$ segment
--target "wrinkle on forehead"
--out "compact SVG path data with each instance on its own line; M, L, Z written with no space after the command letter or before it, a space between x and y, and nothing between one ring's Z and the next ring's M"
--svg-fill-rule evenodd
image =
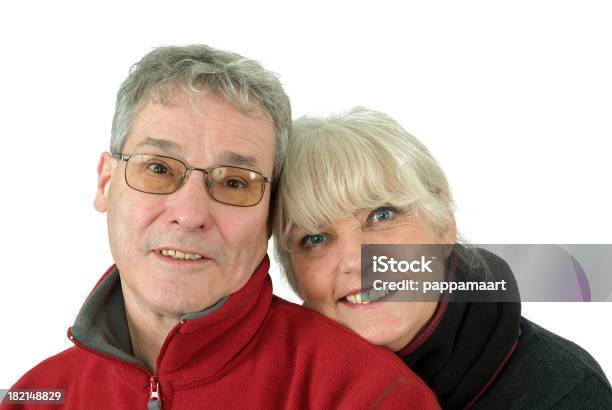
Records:
M211 132L225 133L229 136L235 137L245 144L248 148L256 150L259 154L263 153L263 147L265 144L265 137L254 131L236 122L225 119L218 119L208 118L211 121L222 123L221 125L207 126L202 135L200 135L203 144L205 145L207 137ZM239 130L233 129L228 129L228 125L233 128L239 128Z
M146 137L145 139L136 145L135 149L139 149L145 147L152 147L157 148L165 152L170 152L177 153L183 155L187 152L184 146L173 141L165 139L159 138Z
M215 123L213 126L207 126L200 134L200 144L198 151L206 155L208 153L217 153L212 160L216 163L222 163L227 162L232 163L238 166L243 166L251 168L259 168L266 172L266 168L271 168L273 163L274 149L274 139L268 149L267 146L266 136L254 131L255 123L253 127L246 127L234 121L225 119L218 119L208 118ZM221 126L218 124L227 124L227 126ZM271 131L274 132L270 123ZM275 134L271 134L273 139ZM211 146L214 142L215 146Z
M237 139L245 145L245 150L238 150L240 155L246 157L250 157L264 159L265 155L264 148L266 144L266 136L256 131L256 129L261 129L262 122L266 124L272 133L272 144L270 156L273 156L276 132L272 121L259 105L255 104L249 112L245 112L231 104L222 97L215 94L209 94L204 98L198 99L201 104L193 106L194 112L208 120L201 141L202 141L201 152L211 152L210 147L207 147L207 137L210 132L214 133L219 132L220 135L226 134ZM237 120L235 117L228 119L227 114L228 107L231 110L236 110L242 114ZM265 164L257 163L253 165L263 166ZM235 148L226 150L237 152ZM208 100L214 104L207 104Z
M181 158L198 166L207 166L220 163L227 159L250 168L256 168L265 173L272 170L276 132L271 119L258 108L248 113L241 112L222 98L212 95L208 95L199 99L199 104L195 105L186 94L177 93L172 99L163 103L152 101L139 112L135 121L138 125L133 131L133 135L142 138L143 134L150 136L137 145L148 145L166 152L176 154Z

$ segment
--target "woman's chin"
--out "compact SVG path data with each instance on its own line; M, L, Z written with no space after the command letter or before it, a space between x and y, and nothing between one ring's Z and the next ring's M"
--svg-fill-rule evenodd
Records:
M376 334L372 334L371 332L358 333L360 336L373 345L385 347L393 351L399 351L410 342L411 336L404 334L399 334L392 332L383 332L385 331Z
M336 319L373 345L384 346L394 350L399 350L404 346L409 343L413 336L412 327L410 323L403 315L393 315L392 312L376 312L373 310L365 310L358 313L354 313L348 317L340 318Z

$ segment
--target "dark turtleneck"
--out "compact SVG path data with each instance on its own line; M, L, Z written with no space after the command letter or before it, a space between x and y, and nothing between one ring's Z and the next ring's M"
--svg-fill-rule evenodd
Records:
M482 395L498 374L512 354L518 342L521 306L519 302L473 301L480 295L462 293L443 296L434 315L416 338L398 353L405 363L432 388L444 409L461 409L469 407ZM487 278L495 280L505 279L517 297L516 282L508 265L501 259L490 252L479 250L489 268ZM454 252L450 259L450 277L456 280L483 280L483 271L469 266Z

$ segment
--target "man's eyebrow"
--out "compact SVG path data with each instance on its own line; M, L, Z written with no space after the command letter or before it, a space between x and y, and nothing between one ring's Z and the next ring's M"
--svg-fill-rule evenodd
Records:
M215 157L215 162L219 164L233 165L236 166L252 168L256 168L258 164L257 159L254 157L237 153L232 151L224 151Z
M164 139L155 138L147 137L136 146L136 150L137 149L148 146L157 148L163 151L184 154L186 150L183 146L173 141Z

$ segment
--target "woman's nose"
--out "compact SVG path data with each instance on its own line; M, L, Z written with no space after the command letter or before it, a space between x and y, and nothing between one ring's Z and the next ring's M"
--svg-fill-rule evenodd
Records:
M348 234L344 234L342 238L338 241L336 249L337 249L338 267L341 273L354 274L361 274L361 246L362 242L360 234L355 232Z

